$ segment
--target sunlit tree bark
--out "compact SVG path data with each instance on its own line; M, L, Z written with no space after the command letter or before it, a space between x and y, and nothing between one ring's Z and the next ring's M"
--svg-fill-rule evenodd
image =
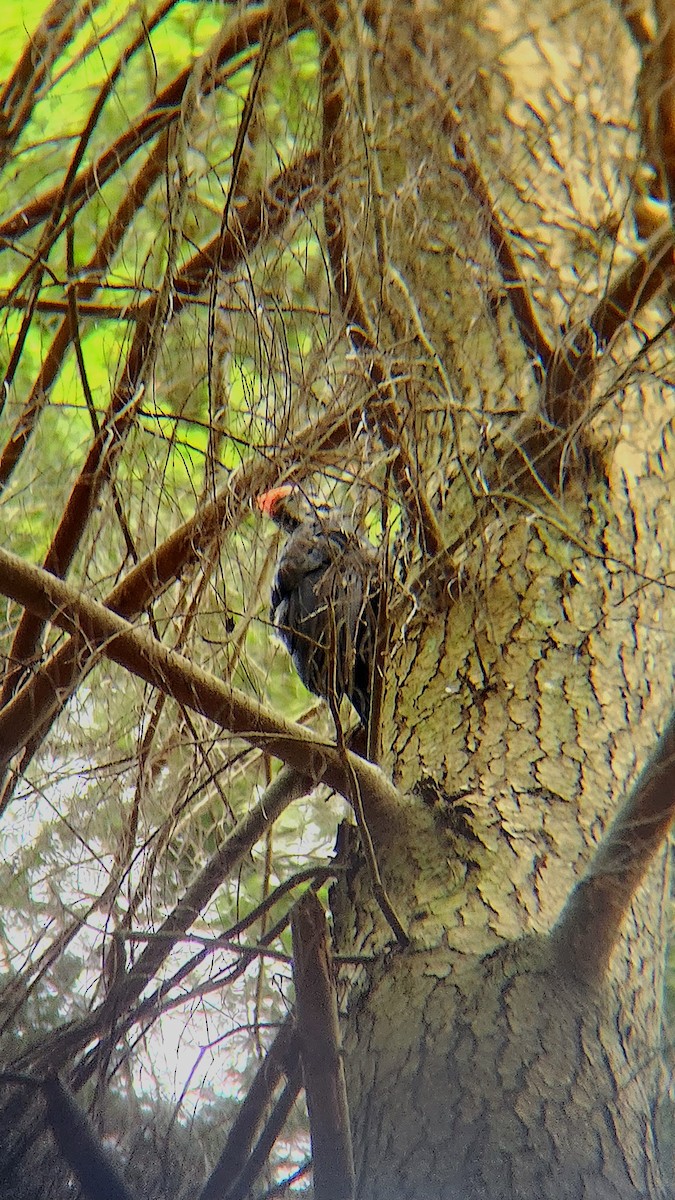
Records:
M325 86L332 118L328 139L338 254L355 267L342 300L366 326L395 407L393 442L407 455L409 538L418 540L417 608L393 620L383 710L382 761L403 793L402 824L377 837L380 866L395 904L405 909L419 954L399 957L357 979L350 1001L348 1048L357 1167L363 1196L661 1195L665 1187L652 1121L664 1092L660 1063L666 852L661 850L637 893L608 962L560 961L551 944L550 929L654 745L672 706L672 466L672 410L657 363L638 379L625 372L641 345L628 321L608 346L592 329L599 302L630 250L610 236L629 204L641 150L631 120L637 55L619 13L608 5L585 5L580 12L518 13L513 6L483 12L482 39L462 7L384 6L374 18L334 15L340 54L326 37ZM377 940L361 891L340 916L344 945L371 948ZM462 548L452 559L429 557L414 501L421 487L444 546ZM503 242L516 251L516 279Z

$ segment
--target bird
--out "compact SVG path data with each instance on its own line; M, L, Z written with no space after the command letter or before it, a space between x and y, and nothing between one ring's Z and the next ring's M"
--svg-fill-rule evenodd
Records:
M297 486L283 485L257 496L257 508L289 535L279 557L271 593L270 615L278 633L290 653L300 679L310 692L327 700L335 716L342 696L347 695L365 729L368 724L380 596L379 561L376 549L357 535L341 515L309 500Z

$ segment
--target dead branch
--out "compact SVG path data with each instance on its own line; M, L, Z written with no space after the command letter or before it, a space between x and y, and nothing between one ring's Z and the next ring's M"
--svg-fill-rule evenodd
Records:
M648 304L660 290L675 278L675 231L665 227L655 234L646 244L635 259L620 275L590 315L587 324L601 348L605 348L622 328L633 321L642 308Z
M351 438L359 418L357 406L351 402L349 407L330 410L320 422L305 427L291 443L276 453L267 464L251 463L210 503L201 509L128 573L106 599L105 604L120 615L130 618L136 617L180 576L188 564L197 560L218 533L234 526L250 496L268 489L286 475L296 463L306 464L310 448L315 454L336 447ZM20 769L25 768L46 735L55 716L60 712L91 665L92 649L75 636L56 652L40 671L28 681L0 711L0 779L3 767L23 747L27 748ZM13 787L11 779L0 800L0 812L11 798Z
M662 174L671 211L671 224L675 227L675 18L670 0L654 0L657 19L657 33L651 53L657 65L656 76L656 94L654 98L655 122L655 139L659 155L659 167Z
M674 244L673 230L666 228L656 233L633 261L622 273L588 317L564 338L552 358L546 378L545 412L557 431L578 428L587 409L595 374L598 352L606 348L623 327L632 323L641 309L647 305L662 287L675 277Z
M167 146L166 137L162 137L125 195L118 209L111 219L98 247L85 269L85 277L73 288L79 307L81 300L87 301L100 290L102 274L115 258L133 216L143 203L166 163ZM62 367L65 355L74 335L68 300L63 302L64 318L55 334L42 362L39 372L14 428L8 438L0 456L0 489L6 487L36 427L39 416L47 402L48 394ZM13 299L8 295L3 298L3 305L19 304L20 296ZM145 306L138 306L136 319L144 320L146 316ZM42 305L39 299L33 307L39 312ZM128 318L120 309L118 316Z
M132 1195L126 1186L114 1163L106 1152L87 1117L80 1108L71 1092L56 1075L43 1080L42 1090L46 1099L48 1120L57 1145L63 1156L74 1172L88 1200L132 1200Z
M103 1146L87 1115L82 1111L69 1087L54 1073L42 1078L10 1071L0 1074L0 1083L18 1086L29 1092L31 1108L37 1093L41 1094L45 1102L47 1121L56 1145L81 1186L84 1196L91 1200L134 1200L113 1161Z
M182 100L192 72L191 65L178 75L153 101L144 114L111 145L102 154L92 166L85 169L74 181L70 191L71 214L83 207L94 194L125 165L132 155L154 137L165 131L180 118ZM267 22L269 13L268 6L264 5L239 17L228 38L220 39L217 54L213 63L214 70L220 70L247 49L253 50ZM61 190L55 187L0 224L0 246L22 236L49 218ZM291 1L286 7L289 35L301 27L302 6ZM214 75L210 74L204 79L205 95L215 87Z
M248 1196L253 1185L268 1159L272 1149L287 1121L302 1085L302 1075L299 1065L287 1082L243 1171L231 1184L227 1191L219 1193L221 1200L244 1200Z
M282 936L289 924L290 916L288 911L260 938L256 947L237 946L239 960L223 974L219 974L212 980L199 982L195 987L186 989L182 986L191 973L200 965L217 946L217 938L180 966L173 974L159 983L153 993L135 1002L121 1019L116 1013L108 1013L102 1028L97 1031L98 1040L71 1071L72 1085L79 1088L89 1081L102 1062L108 1062L113 1048L134 1026L141 1029L141 1037L162 1014L178 1007L188 1005L194 999L203 1000L205 996L217 992L220 996L225 986L230 986L243 976L249 966L277 940ZM178 939L170 933L163 935L160 929L148 942L163 938L173 946L177 940L184 940L184 934ZM281 781L280 790L285 794L294 785L292 781ZM180 994L170 997L170 993L181 987ZM75 1051L81 1049L82 1045L76 1045ZM115 1021L111 1033L111 1019Z
M133 420L144 391L143 387L136 386L149 359L149 324L147 320L136 327L123 382L114 395L100 431L93 440L79 476L76 481L44 561L44 569L60 576L68 572L104 483L112 472L114 462ZM16 629L10 655L10 671L4 682L0 704L10 697L35 652L45 625L33 614L25 613ZM147 317L156 315L154 302Z
M169 956L176 941L189 929L221 884L239 865L252 848L289 804L308 792L308 781L290 769L283 769L273 780L262 797L239 823L188 888L182 898L161 924L156 937L149 942L132 969L118 976L103 1002L85 1018L47 1035L22 1053L17 1061L19 1068L55 1072L63 1069L79 1052L113 1023L115 1040L156 1006L156 996L137 1004L138 999ZM88 1079L98 1060L98 1048L94 1047L87 1059L72 1073L72 1082L79 1087ZM126 1022L119 1020L123 1013L131 1014Z
M441 532L423 487L405 436L405 421L396 405L391 378L385 366L358 284L347 237L340 193L340 180L344 169L341 124L343 106L342 89L342 68L337 51L334 32L340 19L340 10L333 0L329 0L320 7L316 28L321 44L321 88L323 112L322 151L323 206L328 258L332 279L344 318L349 338L366 363L366 370L373 389L367 409L386 449L395 453L391 469L412 528L419 530L420 544L425 554L442 559L443 547Z
M141 318L135 326L132 343L120 382L112 398L99 434L95 437L62 516L43 565L46 570L60 576L66 574L77 551L91 512L106 480L112 472L112 464L130 427L143 394L142 379L147 367L153 330L158 331L160 324L159 297L152 296L143 305ZM308 156L277 177L267 190L267 204L261 206L260 195L245 206L237 237L230 235L223 245L219 236L179 272L174 282L175 293L172 309L174 317L182 308L179 297L191 294L198 280L202 287L219 256L225 270L251 250L261 236L275 234L288 218L292 202L297 203L305 190L314 181ZM6 703L13 693L37 647L44 625L32 615L25 614L17 628L11 650L9 671L4 682L0 704Z
M345 1077L341 1051L337 1002L325 913L317 897L311 892L307 892L294 908L291 918L297 1019L305 1090L309 1115L313 1165L314 1194L317 1200L353 1200L355 1182L354 1167Z
M12 73L6 82L0 95L0 112L2 116L3 132L1 142L1 158L3 163L8 159L13 148L30 118L37 96L46 77L68 43L89 18L93 6L85 4L74 5L72 0L53 0L43 17L38 27L26 42L24 49Z
M262 1127L265 1113L283 1076L289 1079L297 1072L299 1061L299 1040L294 1018L289 1016L285 1021L260 1066L229 1132L225 1146L214 1168L199 1195L198 1200L221 1200L234 1180L245 1170L248 1158Z
M537 383L542 384L551 363L553 351L536 317L527 286L512 249L510 237L502 222L467 139L453 110L449 108L443 120L443 131L453 144L455 152L455 165L460 172L486 223L490 243L522 342L528 353L532 370ZM424 65L420 58L420 68Z

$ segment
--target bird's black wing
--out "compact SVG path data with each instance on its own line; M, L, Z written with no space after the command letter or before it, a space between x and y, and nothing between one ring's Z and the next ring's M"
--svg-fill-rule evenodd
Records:
M347 694L364 724L368 716L372 664L377 624L377 557L373 548L340 528L330 528L322 521L304 524L291 535L280 557L271 597L272 618L282 639L290 652L299 675L306 687L315 694L338 702Z

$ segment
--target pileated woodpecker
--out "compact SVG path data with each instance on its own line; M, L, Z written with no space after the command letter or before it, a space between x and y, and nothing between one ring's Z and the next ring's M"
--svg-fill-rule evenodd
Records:
M290 535L280 554L271 596L271 618L292 657L301 680L312 693L338 704L344 694L349 698L365 727L369 716L372 665L375 649L379 595L378 560L375 548L345 528L338 515L310 505L295 486L281 486L263 494L257 498L257 507Z

